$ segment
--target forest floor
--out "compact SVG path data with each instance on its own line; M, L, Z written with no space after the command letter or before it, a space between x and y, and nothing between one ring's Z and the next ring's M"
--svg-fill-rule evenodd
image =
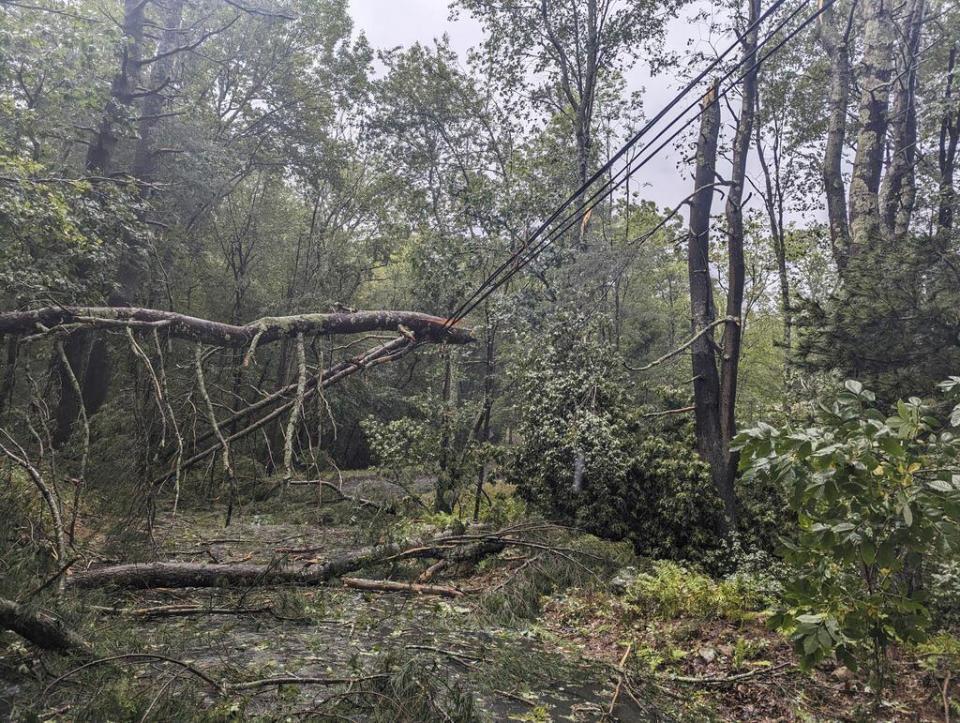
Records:
M897 683L878 714L870 713L870 690L846 669L832 665L801 673L788 641L764 628L762 612L733 614L702 605L694 615L683 606L639 605L610 574L593 579L574 558L572 541L557 558L548 548L508 549L476 565L451 567L431 581L466 593L456 598L349 589L334 581L318 587L283 587L77 591L75 620L103 657L133 652L178 660L131 658L85 668L52 656L39 657L12 636L0 636L0 718L55 720L205 720L333 718L343 720L921 720L944 720L952 701L949 678L920 653L894 656ZM246 505L225 530L222 513L187 508L157 520L154 549L141 541L107 545L100 534L92 534L88 546L100 546L101 561L151 560L313 566L392 536L435 529L445 520L421 509L389 524L344 502L319 504L314 489L298 488L272 499ZM343 485L344 493L380 499L391 494L382 481L352 476ZM382 579L412 579L427 563L384 565L358 574ZM591 552L608 546L610 571L629 559L622 547L591 541ZM215 690L180 663L230 685L229 691ZM430 480L413 481L413 493L426 491ZM646 595L677 595L657 588Z

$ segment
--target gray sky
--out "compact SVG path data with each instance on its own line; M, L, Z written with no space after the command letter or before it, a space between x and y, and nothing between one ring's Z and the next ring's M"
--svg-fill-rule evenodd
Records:
M434 38L448 34L451 46L465 63L466 50L481 43L482 33L479 25L463 13L457 22L449 21L448 0L351 0L351 12L357 28L365 33L374 48L380 49L411 45L416 42L428 43ZM681 155L676 149L665 150L637 173L631 183L634 188L646 185L638 194L653 201L660 206L673 207L689 193L690 171L676 168ZM644 89L643 101L646 114L652 117L673 95L680 84L671 77L651 77L644 63L638 63L628 76L629 91ZM688 48L688 42L694 41L693 49L708 50L706 31L702 25L688 21L686 17L697 9L696 5L688 9L681 18L671 24L666 45L670 50L681 51Z

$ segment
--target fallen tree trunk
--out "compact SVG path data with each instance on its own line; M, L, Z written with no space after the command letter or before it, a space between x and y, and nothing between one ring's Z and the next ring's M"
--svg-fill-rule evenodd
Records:
M250 587L282 584L304 586L318 585L366 567L409 559L444 559L453 562L471 562L502 551L511 541L505 538L492 537L481 541L463 544L453 539L440 538L425 542L411 541L387 544L358 551L317 565L292 568L274 564L212 564L181 562L134 563L105 566L74 574L67 579L67 586L73 588L93 588L112 586L132 589L197 587Z
M0 629L9 629L40 648L63 653L89 654L90 649L86 642L57 617L41 611L34 612L11 600L0 598Z
M321 584L341 575L388 560L404 549L404 545L392 543L353 553L319 565L290 569L279 565L239 564L226 564L222 565L182 562L133 563L101 567L72 575L68 579L68 588L93 588L109 586L137 589L164 587L250 587L281 584L306 586Z
M305 314L275 317L264 317L244 325L235 325L163 310L129 307L96 307L64 306L0 313L0 334L29 335L60 329L163 328L172 337L228 348L240 348L253 344L265 344L301 333L305 335L342 334L405 330L419 340L440 341L462 344L473 340L471 331L448 324L446 319L418 312L386 310Z

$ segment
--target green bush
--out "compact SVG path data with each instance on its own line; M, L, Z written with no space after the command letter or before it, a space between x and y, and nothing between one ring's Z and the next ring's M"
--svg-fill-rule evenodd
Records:
M600 537L630 540L638 553L651 556L695 560L720 543L721 507L705 466L692 451L692 440L677 431L655 430L641 418L625 395L618 361L605 345L569 334L569 328L586 328L586 320L562 316L541 333L539 343L523 345L527 352L517 363L513 381L520 443L514 448L505 470L506 481L516 485L519 496L551 519L574 525ZM574 489L578 476L578 457L582 462L579 490Z
M889 643L921 641L931 622L919 574L925 562L956 550L960 517L960 481L948 471L956 464L957 438L951 430L944 430L932 407L917 398L898 402L891 417L876 409L874 394L850 380L831 405L822 405L816 426L804 428L760 426L741 434L742 466L748 477L782 484L798 525L795 539L784 540L785 556L794 568L785 590L783 607L770 623L792 635L804 664L812 664L834 654L851 668L867 665L879 692L884 682L886 653ZM960 425L960 406L951 414L953 426ZM960 378L942 386L953 392L960 384Z

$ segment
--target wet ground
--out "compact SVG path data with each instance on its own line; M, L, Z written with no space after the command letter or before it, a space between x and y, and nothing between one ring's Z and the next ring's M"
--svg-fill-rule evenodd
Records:
M86 603L98 610L97 628L105 638L137 641L137 650L174 658L230 683L280 677L360 679L383 672L385 659L405 661L430 689L471 697L483 720L648 720L661 718L627 694L616 693L617 675L608 665L583 659L578 652L541 639L532 624L499 625L479 609L475 593L455 599L350 590L335 582L316 588L269 588L244 591L212 589L91 592ZM225 529L221 513L180 510L177 516L162 517L156 526L157 559L212 563L249 562L294 567L318 564L376 541L382 523L344 503L318 502L314 491L303 485L264 506L244 508ZM310 717L353 686L288 683L230 693L237 716L274 719ZM398 494L396 488L377 479L354 478L344 482L343 493L378 500ZM133 617L112 612L173 605L200 605L208 612L163 617ZM138 675L155 688L183 673L175 665L144 665ZM470 590L470 579L445 579L437 582ZM357 573L381 577L404 572L381 568ZM203 705L223 705L222 696L209 692ZM347 715L350 720L365 720L370 709ZM6 696L27 691L30 687L16 686ZM438 707L436 718L443 720L448 713ZM429 480L419 479L415 487L429 486Z

